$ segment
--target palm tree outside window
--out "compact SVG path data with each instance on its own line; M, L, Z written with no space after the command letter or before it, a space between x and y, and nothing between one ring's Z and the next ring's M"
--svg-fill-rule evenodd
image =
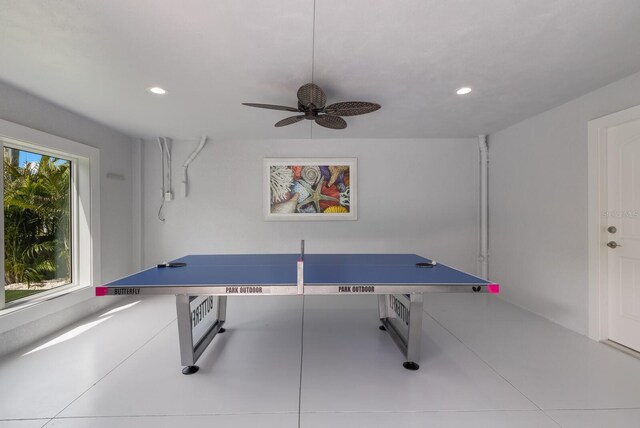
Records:
M71 160L4 146L4 196L5 302L9 302L71 283L72 279L71 175Z

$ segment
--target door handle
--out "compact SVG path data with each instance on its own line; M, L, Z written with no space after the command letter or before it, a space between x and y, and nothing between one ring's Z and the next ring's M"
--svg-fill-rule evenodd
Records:
M606 244L609 248L610 248L614 249L618 247L622 247L614 241L611 241Z

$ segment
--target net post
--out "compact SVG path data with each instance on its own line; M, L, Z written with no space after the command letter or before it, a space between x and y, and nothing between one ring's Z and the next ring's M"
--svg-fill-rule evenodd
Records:
M304 263L304 240L301 240L300 254L299 258L297 262L297 295L304 295L304 271L303 267Z

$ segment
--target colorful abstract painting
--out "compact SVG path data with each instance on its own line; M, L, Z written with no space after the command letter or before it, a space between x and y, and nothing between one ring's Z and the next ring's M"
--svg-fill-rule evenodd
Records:
M270 220L356 220L356 159L348 159L265 159L264 165L265 173L265 219Z

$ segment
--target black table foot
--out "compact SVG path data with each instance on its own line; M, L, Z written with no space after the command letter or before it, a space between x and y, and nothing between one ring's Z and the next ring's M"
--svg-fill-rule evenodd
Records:
M226 332L226 329L222 327L221 327L218 332L218 333L222 333Z
M194 365L191 366L183 367L182 372L185 375L190 375L196 373L199 369L199 367Z
M415 371L419 369L419 365L417 363L408 361L404 363L403 362L403 367L408 370Z
M386 331L386 329L384 325L380 325L379 328L379 330L384 331Z

